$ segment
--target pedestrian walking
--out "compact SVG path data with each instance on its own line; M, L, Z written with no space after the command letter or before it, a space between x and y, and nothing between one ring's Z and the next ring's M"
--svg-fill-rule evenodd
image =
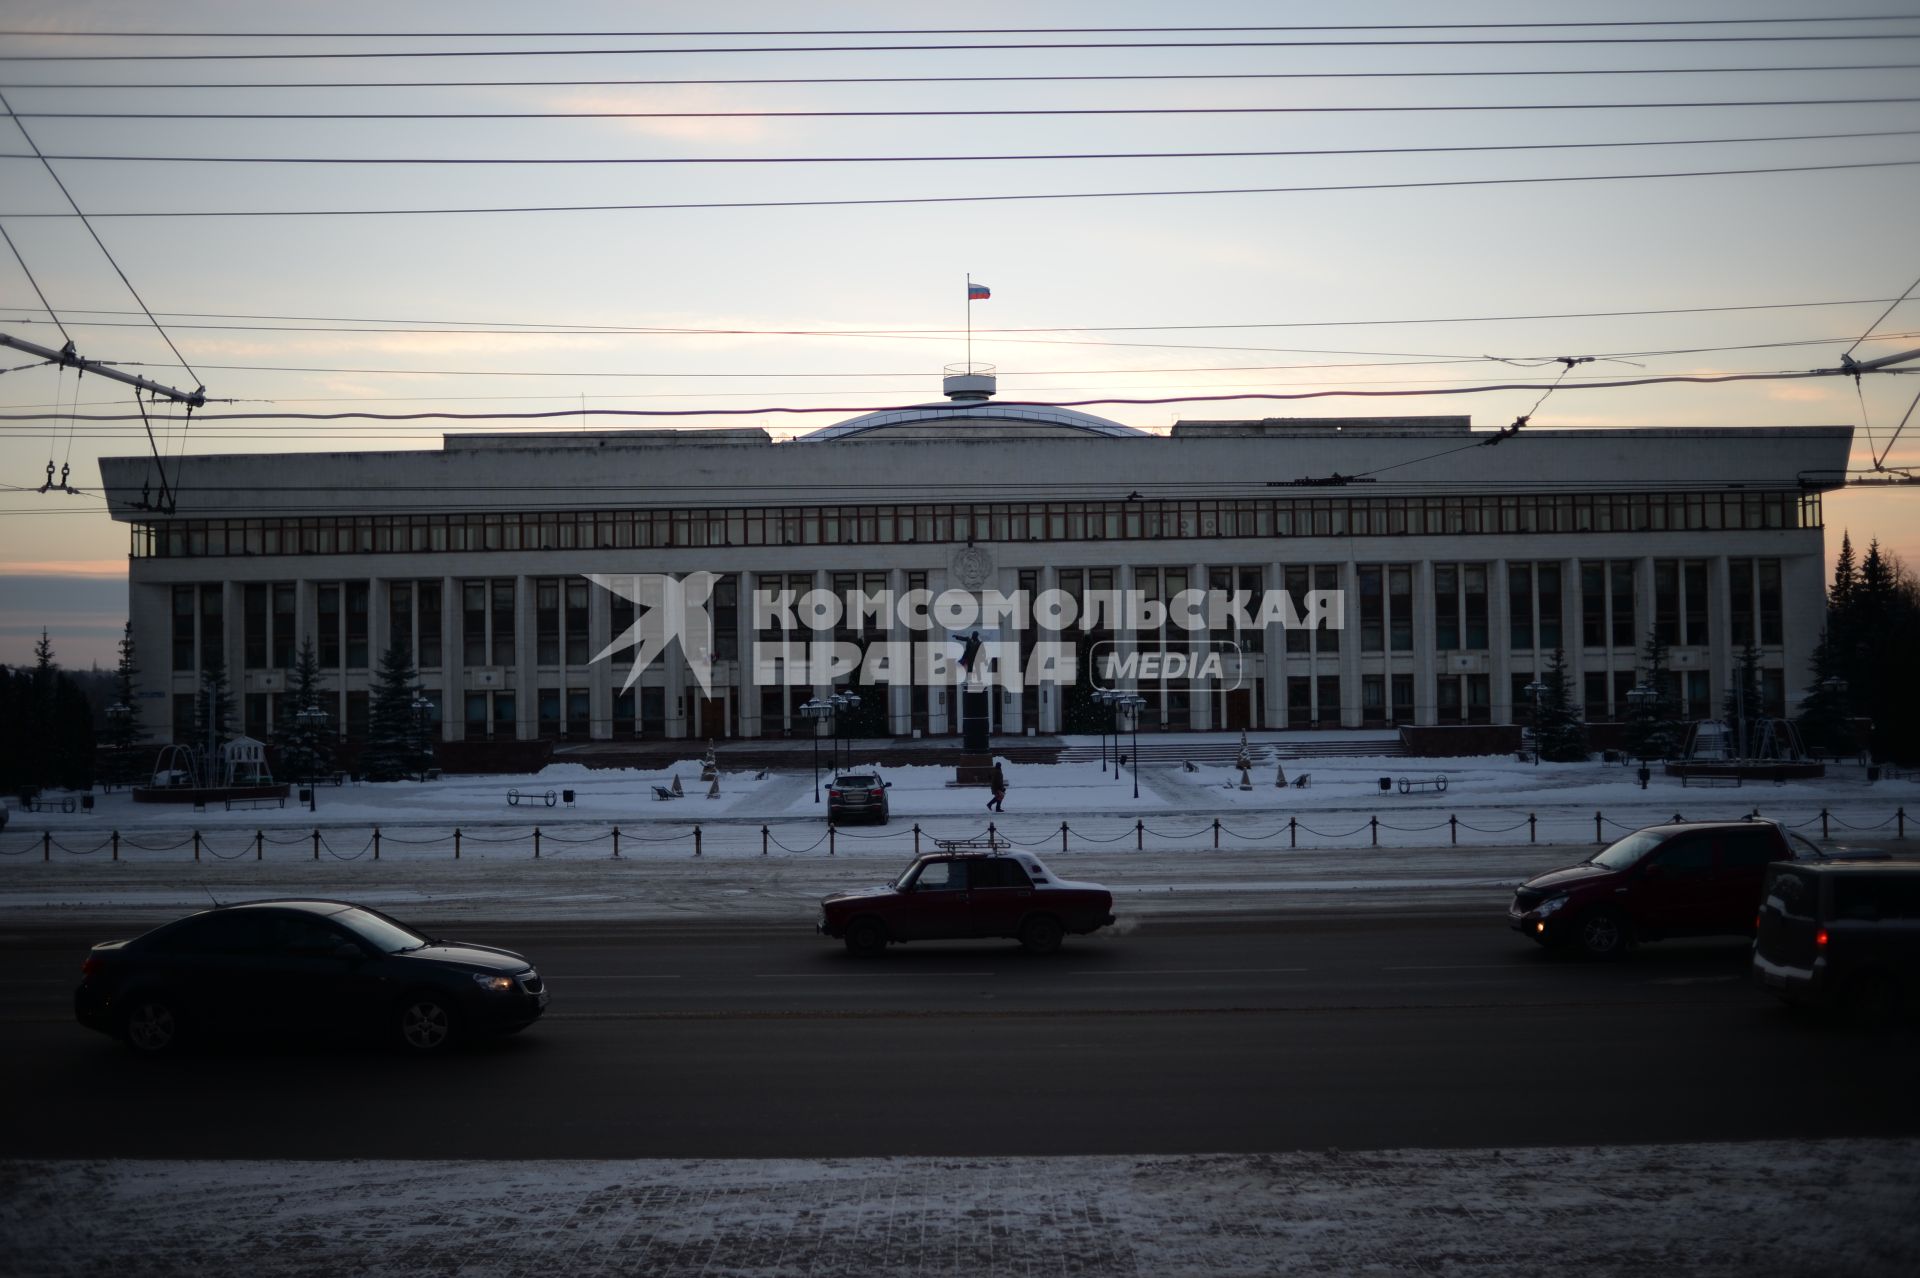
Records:
M994 765L990 782L991 796L987 805L988 809L997 812L1003 811L1002 805L1007 787L1006 780L1001 766L997 761Z

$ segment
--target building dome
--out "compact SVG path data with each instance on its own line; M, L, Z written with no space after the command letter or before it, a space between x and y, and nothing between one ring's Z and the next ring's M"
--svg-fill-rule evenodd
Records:
M942 385L950 401L869 413L797 437L796 442L820 442L850 439L881 439L1026 438L1088 434L1119 437L1146 436L1148 432L1074 409L1018 405L998 405L987 402L997 389L994 365L948 365Z

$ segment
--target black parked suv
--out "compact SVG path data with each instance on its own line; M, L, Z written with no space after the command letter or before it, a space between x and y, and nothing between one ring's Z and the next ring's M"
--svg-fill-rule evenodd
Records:
M1758 916L1752 968L1755 981L1788 1002L1839 1009L1864 1022L1887 1021L1920 1004L1920 862L1880 860L1859 862L1789 863L1771 868Z
M274 900L208 909L131 939L96 944L83 964L74 1010L81 1025L118 1037L143 1056L165 1054L187 1039L225 1034L309 1038L384 1037L415 1054L435 1053L461 1038L518 1031L540 1018L550 997L544 981L526 958L505 949L430 938L376 911L334 900Z
M827 816L830 822L843 825L857 819L885 825L889 819L888 789L891 783L883 781L875 772L841 774L829 782Z

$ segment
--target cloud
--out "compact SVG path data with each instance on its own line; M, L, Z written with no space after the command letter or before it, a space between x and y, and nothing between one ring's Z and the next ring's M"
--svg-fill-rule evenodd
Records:
M1834 393L1819 386L1803 384L1783 383L1769 386L1765 392L1767 398L1778 401L1789 402L1820 402L1835 399Z
M0 561L0 577L13 576L52 576L124 579L128 570L126 558L121 557L112 559L86 560Z
M724 93L711 86L663 86L648 90L595 90L564 93L550 99L550 109L585 112L709 112L749 110L754 106L736 93ZM750 118L692 118L670 119L631 118L603 121L622 132L679 141L746 144L766 141L773 133L769 120Z

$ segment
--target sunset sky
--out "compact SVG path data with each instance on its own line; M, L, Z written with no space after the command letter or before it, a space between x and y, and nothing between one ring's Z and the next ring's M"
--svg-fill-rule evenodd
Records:
M218 400L193 419L156 405L155 438L190 497L195 454L437 447L443 429L543 428L516 423L224 420L231 413L571 411L544 428L762 425L779 434L829 424L833 415L641 419L593 416L599 410L818 407L858 411L933 397L942 365L972 357L998 366L1002 398L1065 400L1457 387L1552 380L1556 357L1589 356L1532 415L1531 426L1852 424L1855 467L1870 467L1920 390L1911 375L1580 390L1584 382L1659 375L1806 370L1920 347L1920 293L1880 317L1920 275L1920 5L1840 6L1894 19L1727 23L1821 15L1820 6L1756 0L1571 8L1515 3L973 3L428 4L14 3L0 6L0 92L17 117L0 123L0 332L104 360ZM130 389L0 353L0 663L25 660L44 625L65 665L110 664L124 614L126 531L103 514L96 458L149 451L136 412ZM1533 409L1539 390L1469 395L1089 406L1089 412L1154 429L1184 417L1463 413L1491 429ZM1853 490L1827 499L1830 550L1844 528L1920 564L1920 488ZM1886 464L1920 465L1920 422L1910 422ZM37 493L50 459L82 493ZM1673 25L1531 26L1591 16ZM968 308L968 272L994 295ZM442 118L291 119L348 113Z

